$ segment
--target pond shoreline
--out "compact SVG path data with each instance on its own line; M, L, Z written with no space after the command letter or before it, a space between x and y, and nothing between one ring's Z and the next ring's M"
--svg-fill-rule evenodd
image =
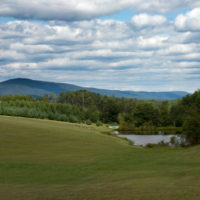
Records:
M118 129L114 129L120 132L121 134L130 135L134 134L139 135L173 135L171 134L180 135L182 132L182 127L137 127L133 129L128 129L124 128L122 129L119 127Z
M180 146L180 145L185 143L185 142L184 138L180 135L176 134L162 134L164 133L156 134L137 134L132 132L132 134L121 134L121 132L115 130L111 132L111 134L121 139L125 139L129 141L133 146L148 146L149 144L154 145L167 146L171 147Z

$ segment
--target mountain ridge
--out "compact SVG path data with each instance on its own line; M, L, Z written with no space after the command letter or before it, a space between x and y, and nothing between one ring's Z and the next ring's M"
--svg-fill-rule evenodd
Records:
M115 90L101 89L90 87L83 87L67 83L59 83L47 81L34 80L26 78L14 78L16 79L11 79L1 82L0 83L0 95L17 94L22 94L41 97L45 94L49 94L52 93L58 94L61 92L65 92L66 90L70 91L85 90L89 90L87 91L98 93L102 95L120 97L133 98L151 100L153 99L158 100L169 100L181 98L189 93L182 91L157 92L139 91L134 91L126 90L128 91Z

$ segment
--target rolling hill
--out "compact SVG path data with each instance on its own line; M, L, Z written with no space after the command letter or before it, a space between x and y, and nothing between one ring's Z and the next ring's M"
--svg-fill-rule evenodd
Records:
M37 97L41 97L45 94L49 94L51 93L58 94L61 92L69 91L86 90L104 95L110 96L121 97L132 98L143 99L147 99L152 100L150 99L161 100L170 100L180 98L181 98L189 93L183 91L157 92L134 91L129 91L111 90L92 88L88 88L74 85L66 83L61 83L49 82L34 80L23 78L18 78L14 79L11 79L0 83L0 95L17 94L22 94L29 95Z
M3 200L179 200L200 200L199 188L200 182L200 146L185 148L146 148L129 146L127 141L120 139L116 137L112 137L102 133L108 131L106 127L101 127L89 126L82 124L73 124L62 122L14 117L0 116L0 123L0 199Z

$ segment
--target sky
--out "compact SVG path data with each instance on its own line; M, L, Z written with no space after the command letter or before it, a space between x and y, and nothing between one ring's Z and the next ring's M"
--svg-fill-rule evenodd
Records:
M18 77L38 80L69 83L87 87L92 87L108 89L143 91L182 91L193 92L200 88L200 0L91 0L36 0L32 1L20 0L0 0L0 81Z

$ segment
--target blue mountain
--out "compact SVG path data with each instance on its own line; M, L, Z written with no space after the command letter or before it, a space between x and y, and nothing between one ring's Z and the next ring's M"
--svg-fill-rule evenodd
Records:
M34 80L23 78L15 78L17 79L12 79L2 82L0 82L0 95L17 94L23 94L32 96L39 97L43 96L45 94L49 94L51 93L58 94L61 92L69 91L86 90L104 95L110 96L121 97L132 98L141 99L145 99L152 100L150 99L161 100L170 100L180 98L181 98L189 93L183 91L161 92L156 92L134 91L129 91L111 90L92 88L88 88L74 85L66 83L59 83L42 81Z

